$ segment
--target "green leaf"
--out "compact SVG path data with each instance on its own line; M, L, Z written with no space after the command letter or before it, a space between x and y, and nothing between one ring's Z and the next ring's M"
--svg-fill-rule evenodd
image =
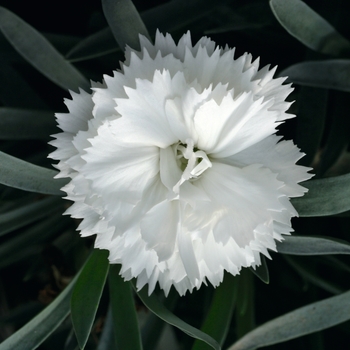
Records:
M343 91L350 92L350 60L344 59L333 59L335 60L312 61L307 61L293 65L280 72L279 76L288 76L288 81L302 85Z
M325 122L327 114L328 96L328 91L324 89L320 89L301 86L299 92L297 99L298 108L297 115L298 116L296 138L296 143L305 154L306 155L299 160L298 164L306 166L310 166L316 154L319 149L324 129Z
M141 329L141 336L143 345L145 349L155 349L162 334L163 329L166 324L163 320L156 316L154 313L150 312L146 317L147 317L143 323ZM163 296L164 297L161 301L168 310L173 311L180 296L173 288L167 297Z
M104 250L95 249L89 258L81 272L76 282L72 293L71 302L71 316L74 329L80 349L84 349L95 319L95 317L106 280L109 268L108 255L108 251Z
M149 9L141 14L141 18L153 37L157 29L163 32L172 32L184 28L188 28L189 24L208 14L211 15L214 8L218 6L221 2L204 2L201 0L173 0ZM72 62L85 60L116 52L118 48L116 47L114 38L109 26L83 40L69 51L66 57ZM137 36L137 46L139 44Z
M33 222L41 218L49 215L55 210L60 207L62 202L60 198L54 197L48 197L41 200L24 205L10 211L5 212L0 214L0 236L24 226Z
M290 34L296 38L306 46L321 53L331 55L339 55L350 50L350 43L341 35L324 19L303 2L299 0L270 0L270 6L275 16L280 23L288 32Z
M74 279L70 283L60 294L55 300L34 318L15 333L0 344L0 350L25 350L36 349L50 334L54 332L70 313L70 301L72 290L79 275L79 272Z
M62 187L68 182L67 179L59 179L55 180L54 177L57 173L56 171L37 166L14 157L0 151L0 162L1 166L0 171L0 183L8 186L27 191L62 196L64 193L59 189Z
M306 306L295 310L272 320L258 327L247 334L230 347L228 350L249 350L265 346L276 344L308 334L332 327L350 319L350 290L348 292L310 304Z
M137 292L137 293L140 298L147 308L152 312L169 324L174 326L178 328L190 336L197 339L201 340L211 346L213 349L220 350L221 348L217 341L213 339L213 338L194 327L188 324L176 316L167 309L158 299L154 293L148 296L147 288L144 288ZM137 290L135 281L133 281L133 285L135 290Z
M135 7L131 0L121 0L117 1L113 0L102 0L102 6L104 14L110 27L115 39L123 52L125 49L126 45L136 50L140 50L139 34L143 35L150 39L147 29Z
M48 40L33 28L17 16L5 8L0 7L0 29L4 35L17 51L33 66L40 72L53 82L64 89L69 89L77 91L79 87L89 89L90 85L83 75L72 65L52 46Z
M309 189L309 192L302 197L296 198L292 198L291 202L301 217L324 216L338 214L350 210L350 174L340 176L313 180L302 183L303 186Z
M125 282L119 274L120 270L120 265L111 265L109 275L109 279L110 297L112 310L114 333L116 345L118 349L125 349L142 350L142 346L140 333L135 308L135 304L131 284L130 282Z
M240 274L236 276L236 283L238 287L237 293L236 308L235 312L236 320L236 329L235 329L237 337L240 337L247 333L255 327L255 300L254 296L255 292L253 274L247 269L243 268L240 272Z
M249 268L253 274L255 274L263 283L268 284L269 284L269 273L266 261L265 256L262 255L260 256L261 260L261 265L256 267L255 269L251 268L251 267Z
M47 242L67 228L67 226L71 224L71 222L68 218L64 217L60 214L51 215L26 229L15 235L14 237L10 236L6 241L1 243L0 248L0 268L2 268L37 254L40 254L43 248L43 242Z
M230 274L225 274L224 281L215 290L212 302L205 320L201 328L201 331L209 335L216 340L221 346L223 345L227 335L231 321L237 295L237 281L236 277ZM202 341L196 340L192 349L193 350L202 350L211 349L211 346L202 343Z
M109 54L115 52L120 51L119 47L116 46L115 40L113 35L109 27L107 27L89 36L82 40L69 51L66 56L70 62L76 62L90 59L98 57Z
M47 139L52 134L58 131L54 117L54 113L46 111L12 108L0 107L0 139L5 140L37 139Z
M350 243L340 240L327 237L303 236L297 236L294 235L290 236L286 236L283 242L277 242L277 250L279 253L295 255L307 255L305 256L336 254L350 254Z
M107 350L116 349L116 348L113 331L113 326L114 328L112 313L111 307L109 307L108 310L106 318L104 322L103 328L102 331L101 336L98 343L97 350Z
M28 322L40 312L44 309L44 305L38 301L31 301L23 303L13 309L4 312L0 317L0 326L2 327L10 324L10 325L18 328L24 324Z

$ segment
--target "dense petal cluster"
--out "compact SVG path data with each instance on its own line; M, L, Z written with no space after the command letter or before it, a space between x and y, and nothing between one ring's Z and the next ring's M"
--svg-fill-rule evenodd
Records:
M57 177L70 177L70 181L63 189L73 204L66 212L75 218L82 219L78 228L83 236L96 235L95 247L110 250L109 262L122 264L121 274L127 280L137 276L138 289L148 283L149 293L153 291L157 282L167 295L172 284L181 295L208 281L214 286L220 285L225 270L234 275L239 273L242 267L256 266L260 264L260 253L269 256L268 250L276 250L275 240L283 240L282 235L291 233L291 217L298 215L288 198L302 196L307 191L297 183L310 178L309 169L295 164L302 154L292 141L284 141L275 134L277 125L294 115L285 114L290 104L285 100L292 90L290 85L282 85L284 78L273 79L274 70L267 66L259 70L259 64L249 53L234 59L234 49L216 47L215 42L204 36L193 46L189 32L176 44L170 35L163 35L157 32L154 45L140 35L141 52L126 48L126 59L119 71L114 72L114 76L104 76L104 84L92 84L92 95L86 92L72 93L72 100L65 100L69 113L55 115L62 131L51 144L58 148L49 156L60 162L55 166L61 171Z

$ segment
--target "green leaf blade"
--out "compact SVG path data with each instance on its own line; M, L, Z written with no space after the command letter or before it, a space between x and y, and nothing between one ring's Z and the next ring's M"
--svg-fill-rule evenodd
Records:
M80 348L84 349L90 333L95 317L107 276L109 267L108 256L108 251L95 249L89 258L81 272L77 280L72 293L71 302L71 316L74 329Z
M226 338L231 321L236 300L237 294L237 281L234 276L230 274L226 274L223 283L215 289L214 296L208 313L201 329L201 331L209 335L218 341L218 343L222 346ZM203 341L196 340L191 350L203 350L212 348L207 344L203 344Z
M70 302L72 291L79 274L79 272L74 279L70 283L60 294L56 299L34 318L15 333L0 344L0 350L27 349L35 349L49 337L67 317L70 312Z
M5 8L0 7L0 29L4 35L16 50L33 66L40 72L53 82L64 89L69 89L77 91L79 87L85 89L89 89L90 85L84 76L71 64L51 45L49 41L32 27L17 16Z
M302 1L298 0L270 0L270 6L275 16L282 26L293 36L306 46L314 50L325 54L334 55L338 55L344 52L350 52L350 43L341 35L324 19Z
M186 0L174 0L151 8L140 14L141 18L150 32L152 37L157 29L163 32L170 32L184 28L188 28L189 25L195 21L213 11L221 3L211 2L204 2L201 0L193 0L190 2ZM110 28L108 27L87 37L80 42L69 51L66 56L71 62L81 61L102 56L114 52L118 49L115 44L115 40ZM125 48L121 42L122 51ZM137 40L136 44L138 45L138 37L134 40Z
M340 176L313 180L305 182L302 185L310 190L303 197L297 198L293 198L291 202L295 207L300 217L326 216L337 214L350 210L350 174Z
M262 253L260 258L261 260L261 265L256 267L254 270L252 267L249 268L253 274L259 278L263 283L268 284L269 284L269 271L267 265L265 256L262 255Z
M194 327L188 324L176 316L167 309L158 299L154 293L149 296L146 288L144 288L137 292L137 293L141 300L146 305L149 310L169 324L174 326L178 328L193 338L198 339L206 343L216 350L220 350L221 348L218 342L210 336ZM135 282L133 282L134 289L137 290Z
M9 232L13 231L17 229L33 222L39 219L47 216L59 208L61 204L61 200L56 197L48 197L33 203L31 201L30 203L12 210L0 214L0 236L2 236Z
M322 330L326 329L346 321L350 320L350 290L348 292L320 301L308 305L295 310L272 320L258 327L244 336L227 350L250 350L261 347L276 344Z
M67 183L67 179L59 179L55 180L54 177L57 173L56 171L37 166L14 157L0 151L0 183L8 186L27 191L61 196L65 194L59 189Z
M119 274L120 269L120 265L111 265L109 276L109 283L112 313L115 341L118 349L125 349L142 350L141 337L136 314L135 303L130 282L125 282Z
M350 243L344 241L338 240L328 237L302 236L287 236L283 242L277 242L277 251L284 254L297 255L312 256L317 255L340 254L350 254Z
M61 212L58 213L54 213L32 225L28 228L24 229L13 237L10 235L0 246L0 269L1 269L15 263L22 261L28 257L37 255L42 252L44 242L48 242L68 227L72 222L67 218L62 216Z
M113 35L122 51L124 51L127 44L131 48L138 50L140 49L139 34L143 35L150 39L147 29L135 7L131 0L121 0L117 1L111 0L102 0L102 5L103 11Z
M313 61L307 61L293 65L280 72L279 76L287 76L289 81L301 85L343 91L350 92L350 60L346 59L331 59L333 60Z

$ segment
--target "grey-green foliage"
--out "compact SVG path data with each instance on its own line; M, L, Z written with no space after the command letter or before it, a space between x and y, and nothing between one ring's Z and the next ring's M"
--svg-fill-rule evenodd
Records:
M53 302L29 322L26 324L19 330L0 344L0 350L30 350L35 349L58 328L58 327L66 318L70 312L70 300L73 287L79 275L78 274Z
M104 250L97 250L99 249L93 251L93 252L87 261L76 282L72 293L71 302L71 316L74 329L80 349L84 349L88 339L91 330L94 323L97 310L104 287L109 269L108 252Z
M311 256L315 255L338 254L350 254L350 243L343 241L334 239L330 237L304 236L297 236L294 235L290 236L286 236L283 242L277 242L277 251L281 253L293 255L307 255Z
M126 281L120 276L121 265L113 264L110 269L108 278L110 295L110 303L112 315L115 344L118 349L128 349L143 350L139 326L135 306L133 290L131 283L132 282Z
M350 42L338 33L334 27L302 1L298 0L270 0L270 4L272 11L279 22L288 32L290 34L295 37L306 46L314 50L322 53L336 56L344 52L350 52Z
M348 292L320 301L308 305L295 310L272 320L256 328L247 334L229 348L229 350L249 350L279 343L331 327L350 319L350 290Z
M17 51L33 66L40 72L53 82L64 89L69 89L77 91L79 87L81 88L88 89L90 85L83 75L56 50L46 38L20 18L5 8L0 7L0 30Z
M350 60L346 59L329 59L331 60L315 61L307 61L295 64L287 68L279 73L279 76L287 76L289 81L293 82L296 84L321 88L338 90L343 91L350 92Z
M29 224L39 219L46 217L56 210L61 206L61 200L57 197L48 197L41 200L37 200L35 203L31 202L0 214L0 236L15 230L19 228Z
M178 328L187 334L192 337L200 340L211 346L214 350L220 350L221 348L218 342L211 337L205 333L190 325L182 320L167 309L159 300L155 294L148 295L147 288L144 288L137 292L138 295L147 308L159 317L169 324L174 326ZM137 289L135 283L134 285L135 290Z
M308 193L305 194L304 197L293 198L292 202L301 217L320 216L326 216L341 213L350 210L350 174L322 179L311 180L303 183L303 186L309 189Z
M0 172L0 183L12 187L27 191L55 195L63 195L63 192L59 190L68 182L64 179L55 180L54 177L57 173L56 171L41 167L35 165L19 159L2 152L0 152L0 161L1 165Z
M121 0L117 1L111 0L102 0L102 5L104 13L110 28L120 48L124 51L126 45L127 45L134 49L138 50L140 49L139 36L141 34L149 38L150 38L147 29L135 7L131 0Z

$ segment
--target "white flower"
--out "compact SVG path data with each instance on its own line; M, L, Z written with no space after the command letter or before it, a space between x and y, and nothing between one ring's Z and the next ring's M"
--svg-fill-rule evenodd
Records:
M82 220L78 228L83 236L97 235L94 247L110 250L109 262L122 264L121 274L127 280L137 276L137 287L141 288L148 283L149 293L153 291L157 282L167 295L172 284L181 295L208 282L217 287L223 279L224 269L235 276L244 267L260 265L260 253L269 257L268 249L276 250L275 240L283 240L282 235L292 232L290 220L298 214L289 201L290 197L302 196L307 190L297 183L310 178L309 169L295 164L302 155L292 141L284 141L274 134L278 125L294 115L285 114L290 105L285 99L293 89L288 85L282 85L284 78L273 79L274 70L267 66L258 71L258 59L253 62L250 53L234 59L234 49L216 47L214 42L205 36L193 47L189 31L176 45L169 33L165 36L157 32L154 46L145 37L140 36L141 52L126 48L126 61L113 77L104 76L104 84L93 84L91 95L83 91L71 94L73 99L65 101L69 110L68 114L57 114L57 121L62 131L51 144L58 148L49 157L58 160L59 177L70 177L71 181L63 189L73 204L65 213Z

